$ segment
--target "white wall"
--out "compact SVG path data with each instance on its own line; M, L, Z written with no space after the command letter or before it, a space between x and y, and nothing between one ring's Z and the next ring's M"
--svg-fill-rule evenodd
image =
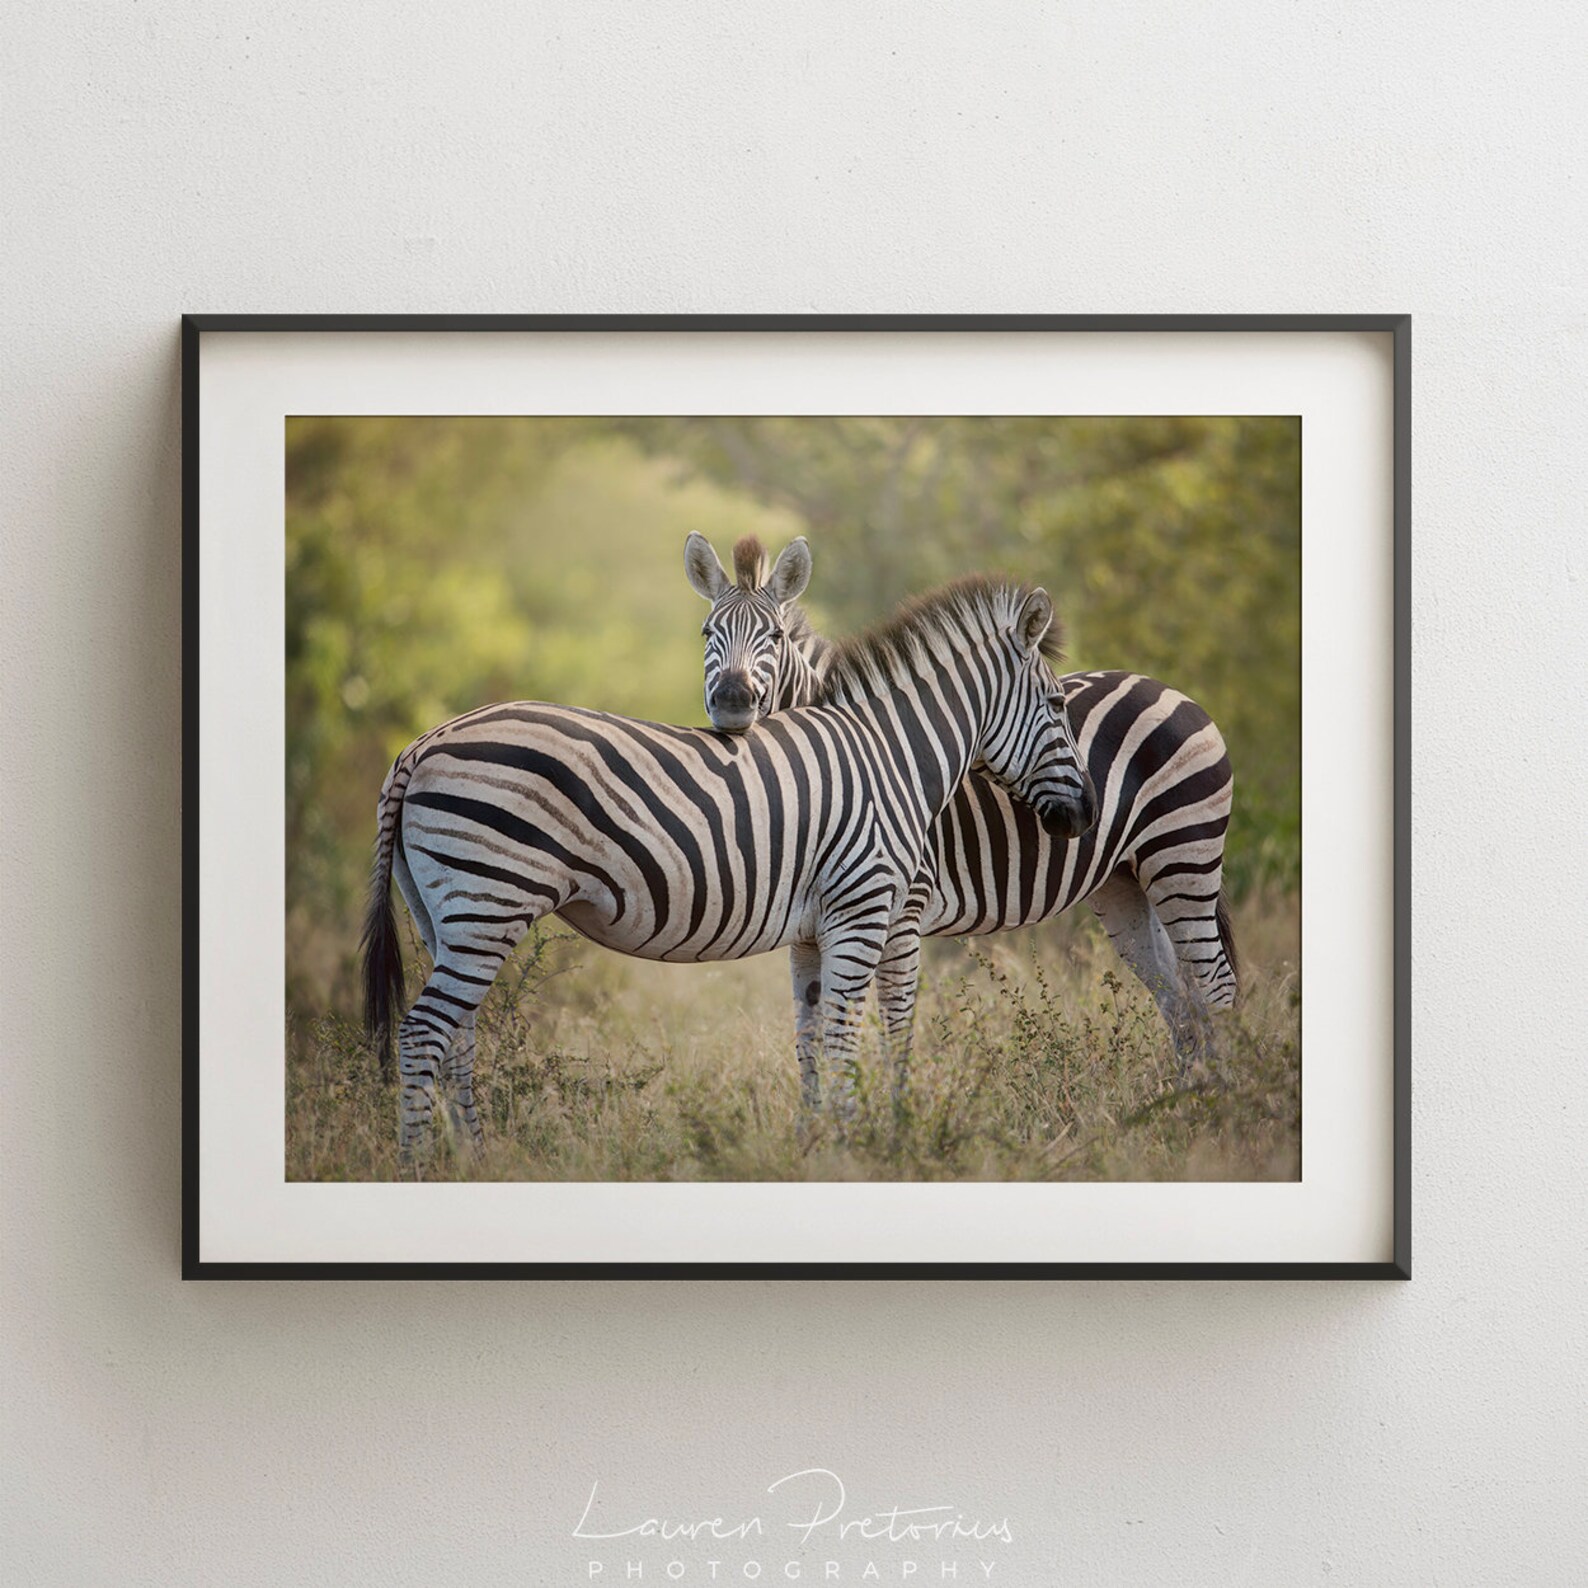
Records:
M1585 1128L1584 505L1581 10L1563 5L1011 3L343 4L315 7L144 2L11 7L5 23L4 594L4 1321L3 1556L12 1582L584 1582L584 1550L566 1539L593 1478L634 1509L735 1506L779 1475L813 1463L841 1470L861 1504L946 1502L1011 1518L997 1583L1565 1582L1583 1573ZM181 1285L178 1281L178 316L179 311L748 310L1406 310L1416 314L1416 1279L1408 1286Z

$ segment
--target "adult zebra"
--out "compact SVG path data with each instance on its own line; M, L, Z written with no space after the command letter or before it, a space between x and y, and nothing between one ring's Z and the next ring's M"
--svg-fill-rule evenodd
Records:
M1055 613L1046 591L965 579L905 608L881 629L829 652L818 698L738 737L532 702L486 707L434 729L403 750L386 776L379 801L377 846L364 938L367 1025L385 1051L403 981L390 884L394 876L432 957L433 973L398 1027L402 1150L408 1155L428 1136L440 1071L447 1064L454 1121L478 1143L482 1132L472 1096L473 1018L502 965L535 920L554 912L590 939L636 957L687 962L739 958L793 945L806 974L812 1035L819 1007L822 1052L841 1107L847 1101L860 1001L881 964L889 979L890 1008L913 1010L914 989L900 980L908 964L932 826L973 761L1009 783L1056 832L1081 833L1095 818L1095 796L1078 756L1060 689L1048 665ZM815 1044L801 1047L802 1085L811 1102L818 1092Z
M934 831L932 891L921 912L920 936L963 936L1031 925L1061 913L1083 898L1090 903L1120 955L1153 995L1171 1032L1182 1073L1207 1048L1209 1010L1234 1003L1239 963L1222 877L1224 845L1233 796L1233 772L1219 728L1193 700L1153 679L1124 671L1064 674L1067 710L1100 805L1097 823L1084 837L1054 835L994 781L973 770L954 794ZM771 572L761 543L749 536L734 547L734 577L730 579L708 542L696 532L686 539L685 568L692 587L712 605L705 623L705 705L715 727L737 733L818 693L834 647L814 632L796 602L810 578L810 553L802 536L784 550ZM802 1050L812 1039L805 968L795 952L793 976L798 1043ZM879 995L906 981L915 989L917 965L911 962L879 970Z

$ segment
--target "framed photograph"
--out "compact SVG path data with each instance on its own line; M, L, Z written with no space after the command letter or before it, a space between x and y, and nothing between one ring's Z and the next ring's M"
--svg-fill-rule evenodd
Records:
M188 317L184 322L184 1273L189 1277L1409 1277L1409 319L1384 317Z

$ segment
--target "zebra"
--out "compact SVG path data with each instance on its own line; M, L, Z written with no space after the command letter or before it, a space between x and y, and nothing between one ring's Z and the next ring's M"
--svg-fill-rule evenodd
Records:
M393 1012L402 999L403 972L390 884L395 878L433 962L429 979L396 1028L401 1086L399 1146L405 1164L427 1143L443 1067L454 1129L479 1145L483 1134L472 1091L475 1014L503 964L534 922L552 913L595 942L633 956L678 963L734 959L792 946L805 981L800 1066L803 1099L814 1107L825 1083L840 1116L851 1110L860 1000L877 973L889 979L890 1040L906 1040L915 987L907 986L933 824L974 761L1019 794L1040 823L1074 837L1092 825L1097 806L1049 660L1057 640L1053 602L1044 589L969 578L907 605L878 629L826 652L821 687L809 705L790 708L740 734L666 726L595 711L533 702L487 706L428 731L400 753L385 777L377 808L377 843L363 937L366 1024L380 1051L389 1053ZM785 588L799 586L796 555Z
M713 603L713 611L700 631L705 641L706 708L714 727L729 734L743 732L760 715L810 703L818 697L829 646L814 634L802 609L795 604L808 585L813 567L806 537L799 536L784 549L768 574L766 555L758 540L746 536L735 545L735 581L730 581L705 537L693 532L686 541L686 566L693 587ZM733 590L732 600L720 599Z
M933 831L932 892L921 911L919 936L972 936L1036 924L1087 900L1120 956L1152 994L1169 1029L1182 1079L1210 1049L1210 1010L1234 1005L1240 968L1222 870L1234 779L1223 737L1209 715L1189 697L1150 677L1118 670L1064 674L1067 711L1100 805L1096 824L1084 835L1054 834L1001 785L974 768L955 792ZM793 563L804 575L798 581L767 574L767 553L753 536L735 544L731 580L705 537L693 532L686 541L685 568L691 587L712 605L705 623L705 705L714 726L734 733L815 697L834 651L794 603L809 582L810 551L802 537ZM803 1056L815 1035L805 992L808 981L796 947L793 970L797 1047ZM895 981L916 980L914 962L878 971L879 999ZM783 570L792 546L777 561Z

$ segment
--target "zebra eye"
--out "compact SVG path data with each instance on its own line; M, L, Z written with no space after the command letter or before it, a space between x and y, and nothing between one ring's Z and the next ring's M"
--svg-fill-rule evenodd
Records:
M771 637L775 641L781 642L785 637L785 630L781 628L777 628L772 631Z
M710 631L709 624L703 624L700 632L702 637L709 637Z

